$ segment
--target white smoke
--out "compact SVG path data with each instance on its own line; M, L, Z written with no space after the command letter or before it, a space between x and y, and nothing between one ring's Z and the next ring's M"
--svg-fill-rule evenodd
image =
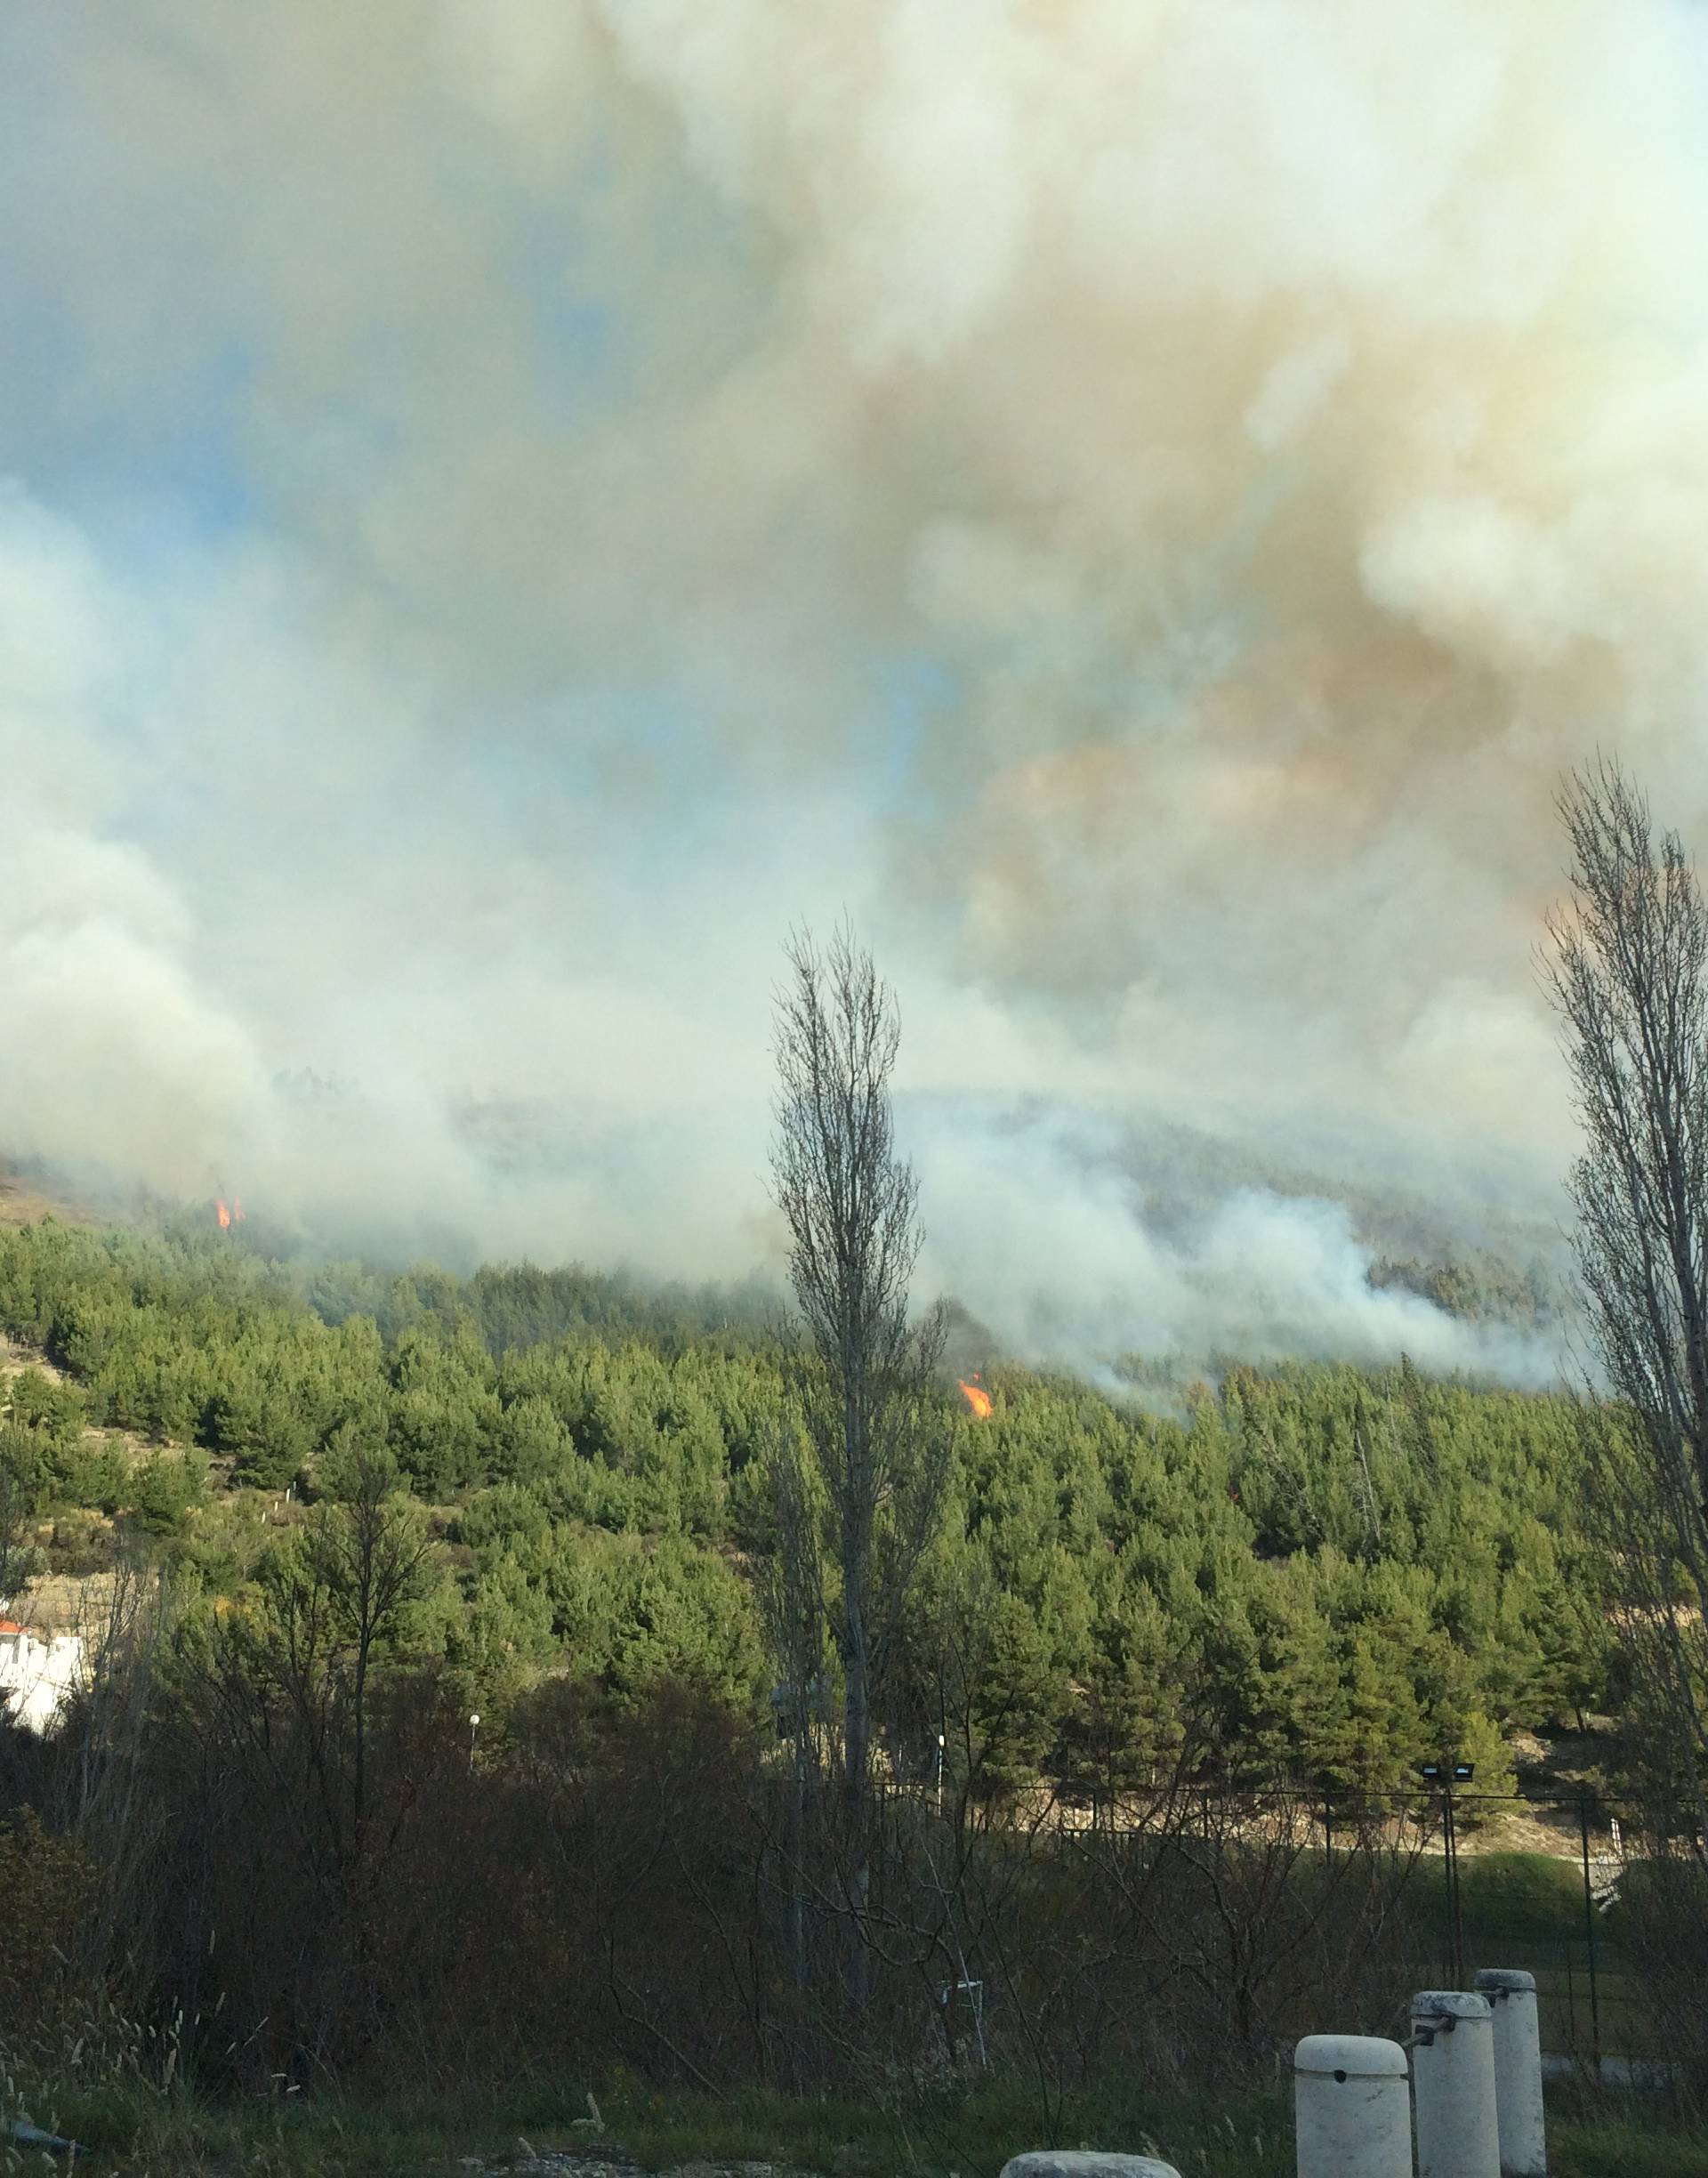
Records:
M1055 1109L1014 1117L971 1108L909 1115L908 1136L931 1215L924 1267L930 1282L947 1286L1010 1352L1032 1361L1067 1361L1093 1373L1119 1357L1140 1357L1188 1372L1231 1359L1261 1363L1323 1354L1380 1366L1405 1351L1426 1369L1465 1372L1536 1387L1557 1379L1567 1359L1557 1324L1523 1331L1499 1322L1461 1320L1402 1286L1372 1284L1376 1251L1357 1236L1346 1204L1234 1181L1218 1189L1198 1175L1171 1190L1167 1173L1136 1174L1117 1128L1088 1115Z
M1680 0L1451 0L1423 12L1390 0L881 0L855 11L812 0L479 0L254 13L201 0L71 1L0 25L1 262L12 325L0 448L0 731L12 816L0 900L0 1136L12 1150L101 1161L185 1193L226 1182L323 1231L733 1273L776 1248L763 1190L767 993L787 925L850 908L904 999L906 1091L965 1120L922 1154L934 1275L1037 1344L1043 1294L1062 1345L1208 1341L1529 1367L1372 1290L1342 1213L1261 1190L1269 1166L1315 1174L1319 1201L1403 1142L1406 1184L1548 1222L1571 1118L1528 958L1560 861L1550 803L1562 766L1615 746L1686 834L1703 839L1708 313L1703 15ZM1251 1166L1163 1232L1083 1156L1052 1158L967 1098L1203 1124ZM278 1087L304 1069L350 1085L332 1098Z

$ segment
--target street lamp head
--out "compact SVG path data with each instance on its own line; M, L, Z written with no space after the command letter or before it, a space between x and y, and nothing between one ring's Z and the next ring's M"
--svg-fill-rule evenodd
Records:
M469 1721L471 1728L478 1728L480 1719L479 1713L474 1713L470 1715Z

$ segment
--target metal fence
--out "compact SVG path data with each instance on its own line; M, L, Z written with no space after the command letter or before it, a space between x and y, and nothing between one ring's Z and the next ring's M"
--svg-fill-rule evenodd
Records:
M1416 1856L1403 1892L1406 1948L1421 1986L1467 1988L1479 1967L1521 1968L1535 1975L1545 2050L1602 2076L1603 2059L1644 2063L1654 2058L1655 2019L1623 1939L1620 1891L1631 1866L1619 1823L1590 1792L1499 1794L1442 1785L1389 1792L1324 1793L1304 1787L1227 1791L1192 1787L1092 1804L1051 1804L1043 1825L1065 1841L1148 1831L1237 1833L1243 1822L1257 1828L1267 1808L1307 1828L1315 1848L1326 1857L1399 1847ZM965 1814L932 1789L896 1791L893 1797L951 1825ZM1502 1817L1532 1818L1527 1836L1503 1840ZM1680 1819L1641 1827L1688 1843L1689 1827ZM1557 1864L1559 1881L1536 1883L1536 1858ZM1535 1842L1537 1820L1553 1834L1545 1849Z

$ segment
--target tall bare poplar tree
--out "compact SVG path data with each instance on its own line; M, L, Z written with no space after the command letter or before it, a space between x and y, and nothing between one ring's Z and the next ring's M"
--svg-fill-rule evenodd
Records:
M1575 1246L1593 1335L1609 1391L1629 1408L1630 1426L1602 1414L1591 1432L1596 1515L1608 1536L1618 1616L1641 1694L1661 1731L1671 1786L1694 1804L1700 1829L1708 1831L1708 909L1675 833L1655 840L1648 804L1613 761L1570 778L1558 804L1571 851L1569 905L1550 917L1543 977L1559 1019L1586 1145L1569 1179L1578 1214Z
M777 1078L772 1162L774 1195L791 1229L790 1278L805 1332L798 1381L811 1472L792 1472L780 1485L780 1501L794 1515L781 1523L781 1546L799 1557L786 1582L794 1608L821 1610L842 1673L842 1788L850 1896L858 1924L850 1984L857 1997L865 1992L874 1702L940 1505L950 1438L931 1389L947 1330L940 1309L916 1324L909 1320L908 1291L921 1242L915 1174L895 1150L890 1089L900 1029L892 996L844 924L821 953L808 932L793 935L786 951L788 975L773 996ZM796 1628L795 1647L810 1649L806 1628ZM792 1445L780 1456L798 1463L804 1455Z

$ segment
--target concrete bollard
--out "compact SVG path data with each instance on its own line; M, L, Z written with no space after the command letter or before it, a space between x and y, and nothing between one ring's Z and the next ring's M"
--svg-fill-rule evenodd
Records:
M1412 2178L1411 2112L1406 2053L1393 2041L1366 2037L1319 2035L1304 2037L1296 2045L1294 2061L1298 2178Z
M1091 2150L1040 2150L1025 2152L1011 2158L1003 2166L1000 2178L1180 2178L1173 2166L1149 2157Z
M1534 1976L1521 1970L1486 1969L1475 1973L1475 1988L1491 2005L1500 2165L1504 2178L1545 2178L1547 2165L1537 1997Z
M1458 1992L1428 1991L1414 1995L1411 2009L1414 2035L1413 2069L1419 2178L1500 2178L1499 2144L1494 2084L1492 2010L1485 1996Z

